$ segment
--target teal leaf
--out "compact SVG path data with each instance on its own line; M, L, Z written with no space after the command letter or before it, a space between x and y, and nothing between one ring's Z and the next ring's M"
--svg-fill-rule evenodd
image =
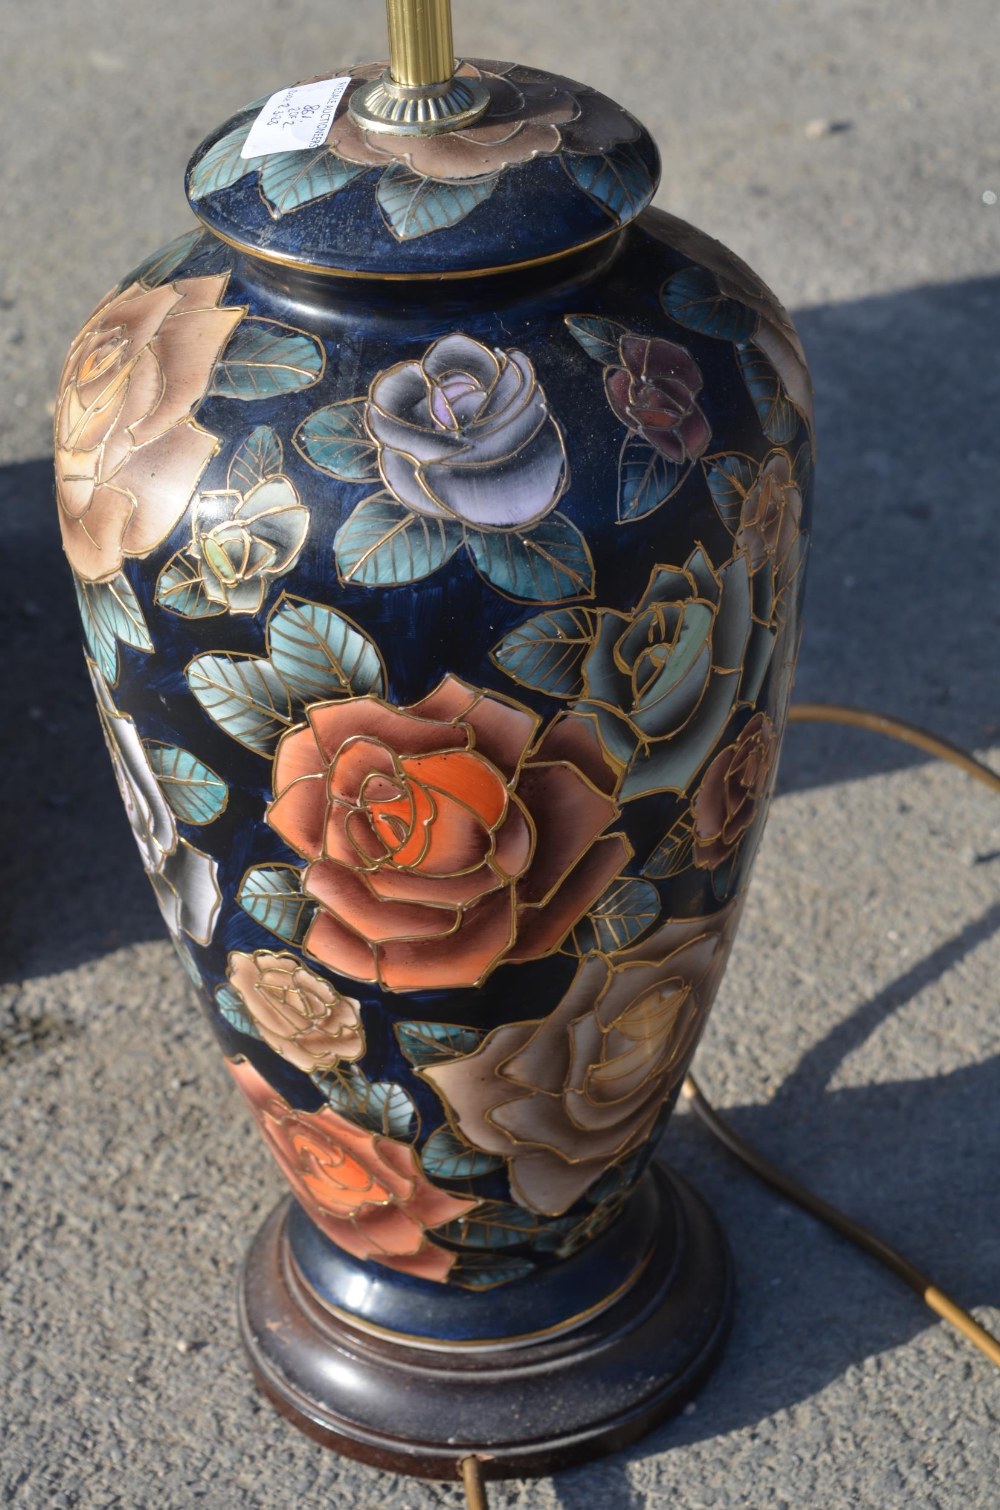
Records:
M687 811L673 824L664 837L654 848L642 868L642 875L652 880L662 880L669 879L689 868L692 862L693 841L694 837L691 814Z
M742 508L746 497L758 480L760 467L751 457L737 453L720 453L703 459L702 463L710 492L721 520L731 534L735 534L739 527Z
M392 233L400 241L411 240L455 225L491 196L499 179L499 175L464 181L440 181L417 174L401 163L393 163L381 174L376 191L376 198Z
M259 1039L261 1035L255 1024L246 1011L241 999L230 986L224 985L217 988L214 998L218 1010L223 1019L237 1031L251 1037Z
M210 395L249 401L293 392L312 386L322 377L325 365L325 353L321 342L315 337L278 322L266 319L250 318L241 321L224 349L215 369L208 391Z
M120 572L108 581L91 583L91 606L96 619L103 624L110 635L136 649L146 652L153 651L153 644L138 600L124 573Z
M113 686L117 683L119 672L117 641L103 621L99 622L94 613L89 594L93 585L78 578L74 572L73 580L86 647L108 685Z
M472 1290L488 1290L526 1277L535 1271L535 1266L529 1259L518 1256L496 1256L466 1251L460 1256L449 1272L448 1279L449 1284Z
M483 1036L478 1030L440 1022L405 1021L396 1024L396 1034L402 1054L413 1067L417 1068L473 1053L478 1048Z
M266 480L281 474L283 465L283 446L274 429L267 425L261 425L254 428L238 446L230 461L227 474L227 488L244 495Z
M152 768L159 781L163 794L174 813L182 821L196 825L209 824L224 811L228 801L228 787L225 781L187 750L173 745L147 741L145 747Z
M567 941L566 950L582 956L596 951L609 954L624 948L641 936L658 918L661 908L658 890L648 882L632 877L624 877L612 884L585 918L574 928Z
M675 493L683 481L689 468L668 459L637 435L629 435L624 442L619 459L619 481L618 518L620 523L632 522L645 517L657 509Z
M281 735L294 721L291 699L287 687L267 660L224 654L204 654L195 658L187 668L186 676L191 691L204 710L226 733L258 754L269 756Z
M489 654L499 668L521 685L554 696L569 698L581 695L583 690L581 667L594 642L598 617L595 611L580 606L540 614L509 632Z
M157 605L167 611L189 619L196 619L218 615L226 611L226 604L212 601L207 595L199 563L185 551L180 551L170 558L160 573L156 585L154 600Z
M138 282L148 289L156 288L168 281L173 273L183 264L206 233L200 229L194 229L170 242L142 262L129 276L125 283Z
M503 1168L504 1158L478 1150L454 1133L450 1127L444 1126L434 1133L426 1142L421 1154L424 1171L429 1177L447 1180L472 1178Z
M362 482L378 478L378 449L369 436L364 424L365 398L355 398L316 410L301 423L293 437L294 445L310 464L339 479L351 482Z
M487 1201L465 1216L435 1229L435 1235L457 1245L465 1247L495 1249L514 1246L531 1241L540 1229L537 1219L524 1209L504 1202Z
M332 609L309 601L283 596L268 621L267 640L271 665L295 700L303 704L334 697L379 694L384 690L385 680L381 659L374 645L355 625Z
M812 485L814 464L812 448L808 442L804 442L799 448L792 461L792 476L801 493L806 496Z
M778 375L764 353L753 345L736 347L737 359L764 433L774 444L783 445L792 440L802 420L799 412L785 394Z
M634 218L648 203L654 191L654 184L645 162L632 143L621 143L609 152L591 156L563 155L561 160L567 173L586 194L593 199L619 224L625 224Z
M560 512L552 512L529 530L469 531L466 539L478 572L497 589L513 598L546 602L571 597L592 597L594 588L594 566L586 540L574 524Z
M316 909L316 904L301 893L301 871L290 864L252 868L243 878L237 896L238 905L257 923L289 944L299 945L304 938Z
M200 199L231 186L260 165L256 159L242 159L241 151L250 129L250 123L245 121L225 135L209 149L191 171L188 182L188 194L193 199Z
M420 580L436 571L451 558L462 543L462 528L452 521L411 513L386 493L379 493L360 503L336 533L334 545L338 574L342 582L374 587L387 587Z
M402 1086L394 1082L370 1082L359 1068L352 1065L339 1065L334 1071L311 1077L332 1107L350 1120L374 1132L407 1142L413 1139L419 1131L419 1116L415 1104Z
M705 267L691 266L677 273L661 286L660 297L665 313L678 324L703 335L735 342L749 339L756 332L759 317L755 311L721 293L714 277Z
M569 331L588 355L605 366L621 366L619 343L621 337L628 334L628 328L620 323L596 316L581 315L566 315L564 319Z
M318 199L335 194L369 170L365 165L352 164L336 156L330 148L324 145L317 151L295 151L271 154L263 159L259 181L260 191L274 220Z

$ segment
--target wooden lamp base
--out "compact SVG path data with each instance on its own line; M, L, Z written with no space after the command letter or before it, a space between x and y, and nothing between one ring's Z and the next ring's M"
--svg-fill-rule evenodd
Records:
M706 1204L675 1174L655 1165L644 1181L662 1216L627 1285L580 1321L549 1332L488 1342L442 1343L374 1327L324 1303L303 1276L289 1240L290 1199L283 1200L262 1225L249 1251L240 1286L240 1328L258 1383L279 1410L323 1445L380 1468L432 1479L460 1479L462 1459L478 1456L489 1479L544 1473L620 1449L683 1407L710 1371L722 1350L732 1310L732 1268L724 1238Z

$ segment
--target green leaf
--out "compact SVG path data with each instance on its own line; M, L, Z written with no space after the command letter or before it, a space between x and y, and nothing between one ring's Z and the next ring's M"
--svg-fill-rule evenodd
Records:
M312 386L322 377L325 365L325 353L321 342L315 337L278 322L266 319L252 318L240 321L216 365L208 394L247 401L290 393Z
M237 896L238 905L258 924L290 944L297 945L302 942L316 909L316 904L303 895L301 888L301 872L291 864L251 868L242 880Z
M465 1216L436 1229L436 1235L456 1245L494 1249L514 1246L531 1241L540 1228L536 1217L520 1207L497 1201L487 1201Z
M645 932L659 917L661 906L658 890L646 881L626 876L613 883L590 912L573 930L567 942L567 951L583 956L592 952L612 953L624 948Z
M143 261L126 279L126 284L138 282L148 289L157 287L168 281L173 272L183 264L206 233L200 229L195 229L173 240Z
M380 1133L401 1141L410 1141L419 1132L419 1116L415 1104L402 1086L394 1082L370 1082L355 1065L339 1066L330 1073L311 1077L332 1106L350 1120L376 1133Z
M706 336L737 342L749 339L757 329L759 317L755 311L721 293L715 278L705 267L691 266L677 273L661 287L660 297L665 313L678 324Z
M266 480L281 474L283 465L283 446L274 429L267 425L260 425L251 431L236 449L229 464L227 475L227 488L244 495Z
M735 534L738 529L744 500L757 481L760 473L759 464L750 457L739 453L721 453L704 459L702 463L708 486L720 518L731 534Z
M593 597L594 566L586 540L574 524L562 513L552 512L529 530L468 531L467 540L477 571L497 589L514 598L546 602L576 596Z
M111 636L141 651L150 652L154 649L138 599L123 572L119 572L109 581L91 583L91 605L95 618L104 625Z
M606 153L589 156L563 154L561 159L567 174L619 224L628 223L649 203L654 191L654 184L644 160L632 143L622 143Z
M294 151L271 154L264 158L260 174L260 191L274 219L321 198L335 194L369 170L366 166L350 163L336 156L330 148L324 145L318 151Z
M478 1030L440 1022L405 1021L397 1023L395 1028L400 1050L412 1067L417 1068L473 1053L482 1041L483 1034Z
M199 563L185 551L180 551L170 558L160 573L156 585L154 600L159 607L184 618L193 619L216 616L226 611L226 604L213 602L207 595L202 577Z
M259 1039L261 1035L255 1024L246 1011L241 999L230 986L224 985L217 988L215 995L215 1002L220 1015L228 1024L239 1032L251 1037Z
M480 1151L455 1134L450 1127L444 1126L430 1136L420 1154L424 1170L429 1177L447 1180L471 1178L500 1169L505 1165L503 1158Z
M499 175L464 181L440 181L417 174L401 163L393 163L381 174L376 191L376 199L394 236L401 241L415 239L457 224L481 203L491 196L499 179Z
M164 795L175 815L182 821L196 825L209 824L224 811L228 800L228 787L225 781L188 751L177 746L146 740L145 747L152 768L160 783Z
M378 449L369 436L364 423L366 399L362 397L348 400L316 410L303 421L293 436L295 446L310 464L339 479L351 482L362 482L378 478Z
M241 158L241 150L250 130L250 123L245 121L218 140L195 165L190 173L187 186L189 197L196 200L231 186L260 166L258 160Z
M675 821L664 837L653 850L642 868L642 875L652 880L662 880L671 878L689 868L692 862L693 836L692 818L689 810Z
M99 622L94 613L90 597L90 591L93 585L82 580L73 573L73 580L86 647L105 680L111 686L116 685L119 674L119 664L116 638L109 630L103 621Z
M260 755L270 755L282 733L294 723L292 704L287 687L267 660L244 656L204 654L195 658L188 667L186 674L191 691L206 713L230 736Z
M342 583L352 582L371 587L393 586L422 579L436 571L452 557L463 541L462 527L451 521L411 513L384 492L362 501L338 530L334 544L337 569Z
M736 347L737 359L764 433L774 444L785 445L793 439L801 421L800 413L785 395L778 375L764 353L751 344Z
M657 509L677 491L687 474L690 466L683 466L665 457L638 435L629 434L624 443L619 457L619 481L618 518L621 523L631 522L645 517Z
M619 344L620 338L629 333L626 326L602 317L585 315L568 315L563 318L570 332L588 355L605 366L621 366Z
M569 698L581 695L583 689L581 669L584 660L594 641L598 619L595 611L580 606L543 613L520 625L503 638L489 655L497 666L521 685L555 696Z
M486 1290L524 1278L535 1271L535 1266L529 1259L518 1256L495 1256L468 1252L461 1255L448 1273L449 1284L472 1290Z
M304 704L333 697L382 693L385 684L384 671L378 651L360 629L333 609L309 601L283 596L268 620L267 641L271 665L295 699Z

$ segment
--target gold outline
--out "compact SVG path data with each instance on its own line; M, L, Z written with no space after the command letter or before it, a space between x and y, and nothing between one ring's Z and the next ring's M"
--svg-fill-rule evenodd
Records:
M264 250L239 241L223 232L194 210L195 217L214 237L253 260L322 277L350 280L410 282L441 282L487 277L548 264L590 249L622 233L627 227L617 225L595 237L566 249L517 262L472 269L408 272L371 272L326 266L301 260L291 256Z
M644 1274L654 1256L652 1245L618 1288L598 1302L558 1324L532 1332L503 1337L468 1340L441 1340L397 1331L365 1320L329 1302L314 1288L297 1263L287 1240L287 1213L282 1231L284 1256L292 1277L326 1314L333 1316L357 1330L431 1351L485 1348L506 1349L528 1341L557 1336L601 1314L625 1295ZM453 1290L466 1288L447 1278L442 1285ZM379 1259L374 1258L364 1262L379 1264ZM392 1269L383 1263L380 1267Z

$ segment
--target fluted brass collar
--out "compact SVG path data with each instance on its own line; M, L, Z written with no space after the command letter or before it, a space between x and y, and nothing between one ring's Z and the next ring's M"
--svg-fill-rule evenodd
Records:
M350 112L366 129L399 134L429 134L466 128L481 117L489 107L489 93L481 79L457 76L452 30L450 0L387 0L391 67L378 79L362 86L351 96Z

